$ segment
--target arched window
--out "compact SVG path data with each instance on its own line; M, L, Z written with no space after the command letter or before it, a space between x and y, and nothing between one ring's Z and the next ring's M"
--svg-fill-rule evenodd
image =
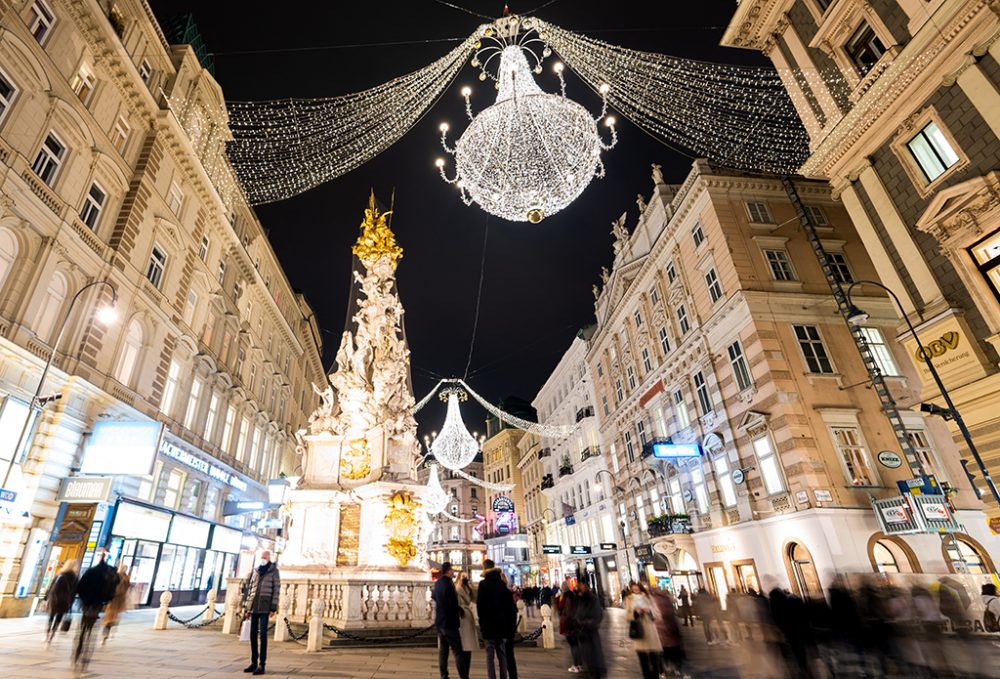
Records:
M68 284L65 276L61 272L56 272L51 279L35 322L35 330L38 337L44 341L49 342L53 341L54 330L67 294Z
M123 347L115 374L116 379L124 385L131 386L138 361L143 342L143 332L141 324L136 320L132 320L129 324Z
M786 562L795 592L804 599L824 596L822 590L817 570L810 552L804 545L796 542L789 542L786 548Z
M16 240L11 232L5 229L0 229L0 291L4 286L16 260L19 248Z
M872 548L872 555L876 568L879 573L900 573L900 566L891 548L887 545L885 541L880 540L875 542Z
M955 537L955 544L962 561L965 563L966 572L972 574L985 574L989 572L989 568L978 549L965 540L960 537Z

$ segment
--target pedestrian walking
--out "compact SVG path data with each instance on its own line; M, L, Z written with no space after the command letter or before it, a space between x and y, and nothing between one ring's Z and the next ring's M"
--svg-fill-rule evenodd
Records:
M462 612L455 586L454 587L452 564L445 561L441 567L439 576L432 590L432 596L435 606L435 625L438 635L439 655L438 653L440 679L449 679L448 664L449 650L454 653L456 666L460 679L469 679L471 659L471 650L464 650L460 631Z
M662 649L655 620L659 613L650 599L646 590L640 583L632 582L630 586L630 592L625 601L625 619L629 626L629 635L634 650L638 656L643 679L658 679L660 675L661 660L660 656Z
M685 586L682 584L678 594L678 598L680 605L680 611L684 626L693 626L693 621L691 603L691 596Z
M64 616L68 615L76 593L78 579L76 559L65 562L46 594L46 600L49 611L49 615L46 638L46 644L51 643L56 631L63 622ZM67 626L69 621L67 617Z
M502 580L500 571L491 560L485 560L483 576L478 589L476 603L479 616L480 629L486 646L487 675L489 679L497 679L497 665L499 669L499 679L510 679L509 656L507 649L508 642L512 644L516 626L517 612L513 594Z
M79 580L76 591L81 603L82 614L74 656L74 664L78 672L85 671L92 653L92 631L102 609L115 595L117 584L117 576L114 569L106 563L107 552L102 550L97 564L88 569Z
M721 607L718 599L702 586L695 595L692 602L693 614L701 619L704 633L709 646L713 646L721 641L718 631L719 618L721 614Z
M250 618L251 663L243 671L255 675L265 675L267 652L268 619L276 614L280 595L280 576L277 566L270 559L270 552L265 550L261 555L261 561L242 585L242 607L245 619Z
M984 607L983 620L983 627L986 632L995 635L1000 634L1000 598L997 594L997 589L996 585L992 583L981 585L981 601ZM994 640L993 645L1000 645L1000 642Z
M127 609L131 583L129 574L127 573L123 562L119 562L117 573L117 582L114 595L107 605L104 612L104 628L102 645L106 644L113 628L118 623L122 613Z
M476 624L476 617L473 612L476 600L477 593L472 587L467 574L463 572L459 577L459 583L456 589L457 596L460 608L460 621L459 632L463 651L471 653L472 650L478 648L478 636Z
M674 598L667 589L653 589L650 593L658 614L655 620L655 624L662 652L663 671L687 679L691 676L684 671L686 656L683 643L683 639L678 625L676 605Z
M575 621L575 601L576 595L570 587L568 582L563 582L561 592L556 601L556 606L559 617L559 630L566 640L570 650L571 663L567 671L573 673L583 672L583 666L581 661Z
M578 586L575 602L574 616L575 626L580 647L580 655L584 668L584 674L590 679L602 679L608 675L600 629L604 613L599 599L591 590L587 582L581 581Z

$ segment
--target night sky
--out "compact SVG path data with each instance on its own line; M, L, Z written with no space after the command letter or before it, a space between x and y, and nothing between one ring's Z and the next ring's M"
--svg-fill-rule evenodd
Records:
M371 187L386 205L395 188L394 232L405 253L397 272L411 350L415 396L419 399L443 376L462 376L468 359L488 216L476 206L464 206L454 188L442 182L432 161L442 155L437 125L449 120L453 144L465 126L460 87L472 84L474 112L492 103L495 91L477 80L477 71L467 64L436 106L393 147L361 168L295 198L257 208L259 217L294 287L303 290L316 312L323 332L326 365L331 365L345 321L353 243ZM599 280L600 267L612 263L610 222L628 209L630 230L637 219L636 192L651 193L650 164L662 163L666 180L680 182L690 169L690 161L619 117L619 145L604 156L608 176L594 182L572 206L534 226L489 217L480 315L468 383L493 403L511 394L531 400L579 329L594 321L591 285ZM321 49L333 46L467 37L484 20L432 0L301 3L150 0L161 22L179 13L192 12L209 50L214 54L216 77L229 100L334 96L368 88L426 65L455 47L455 42ZM538 14L559 26L632 48L726 63L765 63L757 53L717 46L736 4L731 0L703 0L699 2L556 0ZM597 114L600 100L582 83L569 74L567 94ZM436 400L418 415L422 434L439 427L445 410ZM454 0L453 4L487 15L500 15L503 3L478 0ZM482 433L484 412L470 404L463 407L469 427ZM555 54L537 80L550 93L559 87L550 67ZM511 5L511 12L527 13L546 0Z

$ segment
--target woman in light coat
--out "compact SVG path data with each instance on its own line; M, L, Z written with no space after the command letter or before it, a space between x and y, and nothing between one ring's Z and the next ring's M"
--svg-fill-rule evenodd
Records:
M637 628L640 633L638 637L632 639L633 648L637 653L642 671L643 679L659 679L660 673L662 649L655 620L659 617L659 611L642 585L632 582L630 586L630 592L625 601L625 619L631 625L634 620L637 624Z
M462 573L459 578L459 582L456 591L461 613L459 629L460 638L463 651L470 652L474 649L478 649L478 635L473 611L475 608L476 594L471 586L467 573Z
M118 580L114 596L104 609L104 629L102 645L106 643L114 626L118 624L119 619L121 615L128 607L128 600L131 584L129 575L126 571L124 563L120 562L118 566Z

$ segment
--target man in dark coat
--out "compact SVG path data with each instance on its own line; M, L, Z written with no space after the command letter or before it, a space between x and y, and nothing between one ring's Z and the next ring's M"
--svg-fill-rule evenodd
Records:
M49 617L46 641L50 643L63 620L64 616L68 614L76 594L78 579L75 560L65 564L46 594L46 599L49 610Z
M264 551L261 556L261 562L242 585L242 607L246 617L250 618L251 663L243 672L261 675L265 673L267 646L268 620L276 614L280 595L280 576L277 566L270 561L270 551Z
M93 628L103 607L114 597L118 582L116 570L106 563L107 552L102 550L99 557L99 562L87 570L80 579L76 588L76 594L81 601L82 617L73 661L79 671L85 670L89 662L92 649L91 637Z
M589 679L602 679L607 676L607 669L600 632L600 628L604 613L600 601L584 580L578 583L577 595L574 601L574 623L580 648L580 654L584 667L584 672Z
M511 665L513 638L516 627L517 609L511 592L502 578L502 574L491 559L483 562L484 567L483 576L477 592L477 605L481 634L486 643L487 670L489 679L495 679L494 655L496 655L500 670L501 679L513 679L516 675L516 666L512 672Z
M439 650L439 670L441 679L448 679L448 663L449 649L454 651L456 666L460 679L469 679L471 659L471 650L463 650L459 628L463 612L459 603L453 580L452 563L444 562L441 567L440 573L432 591L432 599L435 605L435 626L438 634Z

